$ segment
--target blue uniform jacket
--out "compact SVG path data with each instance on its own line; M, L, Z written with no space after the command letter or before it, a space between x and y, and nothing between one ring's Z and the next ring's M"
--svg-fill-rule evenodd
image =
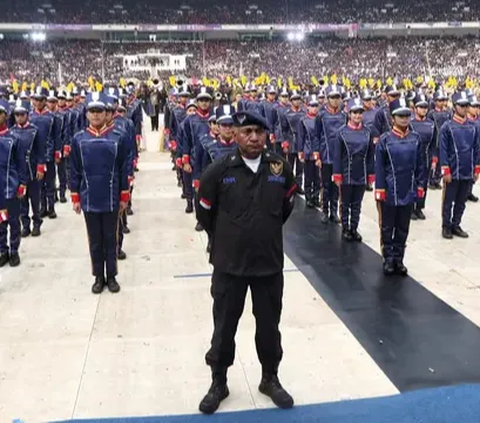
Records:
M284 143L288 143L289 153L296 153L299 151L298 144L298 136L297 132L299 125L300 120L306 115L305 109L301 108L298 110L294 110L293 108L289 107L279 115L280 120L281 132L284 137L280 140L282 144Z
M55 158L55 154L61 154L61 122L58 117L56 117L48 110L44 109L43 111L34 110L30 115L30 122L38 128L38 134L40 142L40 148L45 149L45 159L46 163L52 162Z
M75 103L74 109L76 113L76 125L75 129L74 134L87 128L88 124L88 121L86 115L86 107L84 103Z
M26 185L28 178L25 161L18 150L19 140L7 129L0 131L0 210L5 210L7 207L7 200L15 198L17 194L20 185Z
M128 202L129 194L129 184L128 179L129 173L128 154L125 137L123 132L111 125L100 131L89 128L76 134L73 139L70 160L70 189L73 201L80 201L83 212L104 213L118 211L120 199Z
M480 172L479 148L480 136L479 132L475 125L470 122L466 119L461 119L455 116L453 118L442 125L440 132L440 155L439 159L443 175L447 174L451 174L453 180L473 180L474 174Z
M423 120L419 120L416 118L412 119L410 124L413 131L417 132L420 136L421 141L422 145L422 152L424 156L424 160L427 167L428 168L431 162L435 152L435 145L437 136L434 122L428 119ZM425 180L422 186L426 186L427 180ZM425 178L428 178L428 172L425 173Z
M422 150L422 145L419 134L415 132L409 132L402 134L394 128L390 131L382 135L376 148L375 173L375 178L376 198L385 200L386 204L393 206L403 206L415 203L417 201L419 190L423 190L424 186L426 167Z
M316 119L315 130L316 136L319 140L321 159L323 164L333 164L334 152L337 141L337 133L340 128L346 124L347 120L347 115L342 111L335 113L332 112L328 106L322 109Z
M368 129L369 129L372 134L372 138L376 138L380 136L381 135L377 133L375 126L375 117L378 110L379 109L375 108L370 110L365 110L363 116L363 126Z
M348 124L340 128L337 134L337 144L334 151L333 172L333 179L338 180L347 185L367 185L369 179L371 183L375 173L374 168L374 156L375 148L370 130L362 125L358 129Z
M182 163L195 164L195 152L198 147L203 136L210 132L208 121L209 117L209 113L202 113L198 110L197 113L192 115L187 116L187 117L182 124L183 128L183 132L181 135L181 145Z
M62 120L61 138L62 146L62 156L66 145L70 146L72 138L74 134L72 127L72 122L73 116L71 110L66 107L62 109L58 108L58 116L60 116Z
M10 131L18 140L18 155L23 158L26 166L26 170L30 181L36 180L36 172L38 171L45 172L44 166L45 164L45 150L41 148L41 145L39 141L38 128L34 125L28 122L22 126L15 124Z
M143 114L142 110L141 103L138 99L133 99L128 102L126 107L127 109L127 114L128 118L132 120L134 125L135 132L135 136L138 137L142 135L142 130Z
M114 120L113 122L115 127L124 133L125 139L125 150L127 151L128 163L128 176L132 177L134 174L134 161L137 156L137 144L135 139L135 135L133 122L129 119L118 114L114 116Z
M304 153L305 160L315 160L320 158L320 148L319 141L317 137L315 132L316 116L311 115L307 114L302 118L300 119L297 131L298 137L298 151Z
M451 111L449 110L442 111L434 109L427 114L427 118L433 121L435 126L436 132L436 138L432 153L437 159L439 155L440 139L440 130L443 124L451 118Z
M172 110L170 126L170 141L177 141L178 145L178 139L180 128L180 126L187 117L186 108L179 104Z
M388 104L383 106L378 109L375 115L373 129L374 127L374 136L379 137L383 134L391 130L392 128L392 118Z

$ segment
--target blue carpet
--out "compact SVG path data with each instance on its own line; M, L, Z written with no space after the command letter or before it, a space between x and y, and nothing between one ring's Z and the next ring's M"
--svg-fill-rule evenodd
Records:
M195 415L121 418L113 419L101 419L71 420L67 422L84 423L203 423L207 422L230 423L480 423L480 385L463 385L421 390L388 397L301 406L286 411L275 409L243 411L239 412L219 413L212 416Z

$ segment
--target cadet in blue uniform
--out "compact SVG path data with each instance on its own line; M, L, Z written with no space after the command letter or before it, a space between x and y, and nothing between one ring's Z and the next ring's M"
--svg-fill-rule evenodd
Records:
M18 152L26 163L27 169L27 174L26 195L22 198L20 211L23 230L22 231L22 237L26 237L31 234L34 237L40 236L42 220L40 216L40 183L44 176L46 170L45 157L45 149L40 139L37 127L29 122L28 117L28 112L24 102L18 101L13 111L15 121L15 125L11 128L11 132L18 140ZM32 211L32 219L30 219L29 212L30 206ZM31 227L31 221L33 221L33 230Z
M106 285L111 293L119 292L120 286L116 280L117 270L117 241L116 237L119 213L123 212L127 207L130 195L128 177L133 171L128 160L128 154L123 132L116 130L114 125L106 126L106 99L96 96L100 93L93 93L87 103L87 117L90 124L87 129L76 134L72 141L70 176L70 188L74 211L79 214L83 211L86 223L93 274L96 279L92 287L92 292L96 294L101 293Z
M419 134L422 145L422 152L424 155L424 159L426 166L427 173L424 175L427 179L421 184L425 188L423 197L417 199L412 212L412 220L425 220L425 216L423 212L425 205L428 182L428 176L430 173L435 147L437 136L434 122L427 118L428 108L428 100L424 94L417 94L412 101L414 106L414 114L410 124L413 130Z
M383 270L386 275L397 273L401 275L407 275L407 269L403 263L404 256L413 206L419 197L423 197L424 193L423 183L425 176L426 168L420 135L409 130L409 124L411 113L404 98L400 98L389 103L393 126L392 129L382 135L376 148L375 173L375 197L379 205L381 234L382 253L384 261Z
M363 126L363 104L361 98L350 99L347 105L349 119L348 123L337 131L337 144L334 150L333 169L333 180L339 189L341 198L341 206L342 238L346 241L354 241L361 242L362 238L357 229L359 224L362 203L367 184L373 184L375 176L374 171L374 145L372 135L369 129Z
M18 152L18 139L7 129L7 120L8 116L7 112L9 105L4 99L0 104L0 268L9 263L11 267L17 267L20 263L20 257L18 251L21 239L20 212L20 199L25 195L27 180L26 162L24 157ZM10 228L10 236L8 240L8 228Z
M60 203L66 203L67 201L66 197L67 183L67 163L69 152L69 148L74 132L72 123L73 115L67 104L67 96L65 92L59 91L57 95L58 101L58 114L62 119L61 143L62 147L61 152L61 158L59 163L57 163L57 170L59 182L59 199Z
M384 133L390 131L392 127L392 118L389 105L400 97L400 92L394 84L390 86L386 86L384 92L386 100L386 104L380 107L375 115L374 128L373 132L375 137L380 137Z
M283 250L282 227L292 211L296 187L290 165L280 156L265 150L268 124L260 115L250 112L241 112L234 115L235 137L239 151L225 156L209 166L202 176L199 190L200 206L197 210L197 217L208 233L212 233L212 246L210 261L214 267L211 290L213 301L214 330L210 349L206 355L206 363L212 368L212 383L208 392L201 402L199 408L201 412L210 414L216 411L220 404L229 394L227 383L227 369L234 363L235 351L235 338L238 322L243 312L246 294L249 286L252 294L253 311L256 321L256 346L259 359L262 365L262 378L259 387L260 392L270 397L278 407L289 408L293 406L293 399L284 389L278 380L278 368L283 355L279 325L281 315L283 291Z
M454 114L452 119L444 123L440 131L440 162L444 184L444 189L442 209L442 234L444 238L451 239L454 235L465 239L469 236L460 226L466 203L470 184L478 179L480 171L479 148L479 131L467 118L467 108L469 101L465 91L455 93L451 98L454 105Z
M276 144L275 129L278 124L278 118L276 98L276 88L272 85L267 87L266 92L266 99L260 103L261 114L265 119L269 125L272 129L268 136L268 146L271 150L275 151L275 142Z
M307 98L308 112L299 122L299 126L297 130L298 138L298 151L299 159L304 165L305 180L304 182L305 188L304 188L307 207L311 208L320 206L320 169L321 164L320 157L320 148L319 141L315 132L315 120L318 114L319 108L319 102L316 94Z
M347 123L347 115L341 110L341 94L340 87L336 85L331 85L326 88L327 103L316 119L315 133L320 142L320 151L322 166L322 207L323 211L322 222L327 224L329 220L335 223L339 223L338 214L338 187L332 182L334 152L337 139L337 131Z

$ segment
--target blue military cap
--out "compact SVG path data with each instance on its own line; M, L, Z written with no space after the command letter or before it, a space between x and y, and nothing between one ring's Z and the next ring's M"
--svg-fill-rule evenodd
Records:
M117 107L117 111L121 113L123 113L127 112L127 111L126 107L122 104L119 104Z
M29 99L29 96L27 92L26 91L22 91L19 96L19 98L27 100Z
M360 111L364 111L364 107L362 99L358 98L353 98L348 101L347 106L347 112Z
M37 87L36 87L35 91L33 94L33 98L39 100L45 99L47 98L49 93L47 89L40 86L39 86Z
M362 100L367 101L372 100L374 96L371 90L367 89L365 89L361 91L360 95L362 99Z
M277 92L276 88L274 87L276 86L270 85L269 85L266 90L266 93L269 94L276 94Z
M4 113L8 114L10 108L7 100L2 98L1 100L0 98L0 113Z
M456 91L452 96L452 100L453 104L457 105L468 105L469 103L468 96L466 92L464 91Z
M389 104L390 111L392 116L410 116L411 114L411 110L407 105L406 99L403 97L399 97L401 98L396 99Z
M52 102L54 102L58 101L57 95L55 91L56 90L49 90L48 93L47 97L47 101Z
M342 94L342 100L345 101L349 101L352 97L350 92L348 91L344 91Z
M282 87L282 88L279 93L279 96L282 97L288 97L289 95L288 89L286 87Z
M106 110L106 106L108 102L108 98L104 93L98 92L92 92L88 94L86 98L86 102L87 106L86 107L87 111L92 110Z
M439 101L448 100L448 95L444 92L442 88L441 88L436 91L435 92L433 96L434 101Z
M183 97L190 97L191 95L191 94L188 88L184 83L181 88L182 89L178 91L178 96Z
M421 93L417 93L414 98L413 101L415 107L420 107L425 106L423 107L428 107L428 101L426 95Z
M290 100L297 100L302 98L302 97L299 91L295 90L292 90L291 94L290 92Z
M335 84L333 84L326 87L325 92L327 98L332 97L341 97L342 95L342 91L340 86Z
M233 121L233 125L236 127L243 127L253 125L257 125L267 130L271 129L268 123L262 116L257 113L250 111L243 111L235 113L232 117Z
M207 99L212 100L212 96L210 90L206 87L202 86L198 92L196 96L196 98L197 100L202 99Z
M213 111L210 116L208 120L209 123L215 123L217 122L216 113L217 108L214 108Z
M67 93L65 91L61 90L59 90L57 94L57 98L60 99L67 99Z
M231 104L225 104L224 105L220 105L216 110L215 115L216 113L216 120L218 124L227 124L225 125L233 124L233 121L232 116L235 111Z
M315 95L308 96L306 102L309 106L314 107L318 106L319 104L318 96L314 94Z
M13 113L16 114L25 114L29 112L30 108L30 102L29 104L28 100L22 100L21 98L17 99L17 100L13 109Z
M8 99L9 105L14 106L16 102L16 98L14 94L10 94Z
M468 97L469 103L469 105L473 107L477 107L480 106L480 102L477 97L478 96L472 95Z
M178 89L174 87L175 88L173 88L169 91L169 95L172 96L176 97L177 96L178 96L179 91Z
M415 98L417 94L414 90L409 90L406 94L406 100L410 102L410 101L414 101Z
M119 93L118 88L114 87L109 87L105 90L104 88L104 92L109 98L113 98L118 99L119 95Z
M387 85L384 90L387 95L396 96L396 95L400 95L400 92L395 84L391 85Z
M187 110L191 107L195 107L197 109L198 107L196 101L197 100L191 99L187 102L186 106L186 110Z

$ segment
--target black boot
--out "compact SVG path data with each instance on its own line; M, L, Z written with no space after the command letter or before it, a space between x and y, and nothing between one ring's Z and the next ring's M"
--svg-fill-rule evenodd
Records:
M125 260L127 257L126 253L122 250L119 250L118 254L117 255L117 259L120 260Z
M293 399L288 392L284 389L280 383L277 374L272 374L264 373L258 389L262 393L267 396L271 398L275 405L280 408L285 409L292 408L294 403Z
M204 229L200 222L197 222L196 226L195 227L195 231L200 232L202 232Z
M10 258L8 251L7 253L0 254L0 267L3 267L9 262Z
M43 218L48 216L48 213L46 209L41 209L39 213L40 217Z
M24 227L21 233L21 237L25 238L31 235L31 232L29 227Z
M418 209L417 212L417 216L419 220L425 220L426 218L426 217L422 210L420 209Z
M321 221L323 224L327 224L329 221L328 211L326 214L324 211L321 217Z
M213 414L218 408L220 404L223 400L229 396L229 392L227 384L226 373L226 369L221 369L223 370L212 371L212 383L207 393L199 405L199 409L202 413L207 414Z
M64 204L67 203L67 199L65 195L65 193L60 193L60 203Z
M356 242L362 242L363 238L362 237L358 232L357 229L352 229L351 232L352 240Z
M93 294L99 294L103 292L105 285L105 280L104 276L97 276L96 278L95 276L95 281L91 289Z
M185 210L185 213L189 214L193 213L193 202L190 198L188 201L187 199L187 206Z
M107 286L108 290L112 293L118 293L120 290L120 286L116 280L115 276L107 279Z
M36 226L34 226L32 232L32 237L37 237L41 235L40 227Z
M383 264L383 273L388 276L393 275L395 272L396 268L393 261L391 260L385 260Z
M345 227L342 232L342 240L349 242L353 241L352 240L352 235L349 229L345 229Z
M186 199L187 198L185 194L182 192L180 198L182 199Z
M130 232L130 230L127 225L124 225L123 228L123 234L129 234Z
M129 216L130 216L134 215L134 212L131 206L128 206L126 212L128 217Z
M331 212L330 217L330 221L335 224L336 224L340 223L340 219L338 217L336 212Z
M478 202L479 200L479 198L473 194L469 194L467 197L467 200L473 202Z
M296 191L297 194L300 195L304 195L305 193L305 192L299 185Z
M414 221L418 220L418 218L417 211L415 210L413 210L411 216L411 220L415 220Z
M396 273L402 276L406 276L408 274L408 270L403 263L403 260L399 260L396 264Z
M18 253L16 252L17 253L12 253L10 254L9 263L10 267L16 267L20 265L20 257Z
M54 208L53 208L48 211L48 217L51 219L56 219L57 217L57 215Z
M452 234L453 235L462 238L467 238L469 237L468 233L464 232L460 226L456 226L458 227L453 227L451 232Z

